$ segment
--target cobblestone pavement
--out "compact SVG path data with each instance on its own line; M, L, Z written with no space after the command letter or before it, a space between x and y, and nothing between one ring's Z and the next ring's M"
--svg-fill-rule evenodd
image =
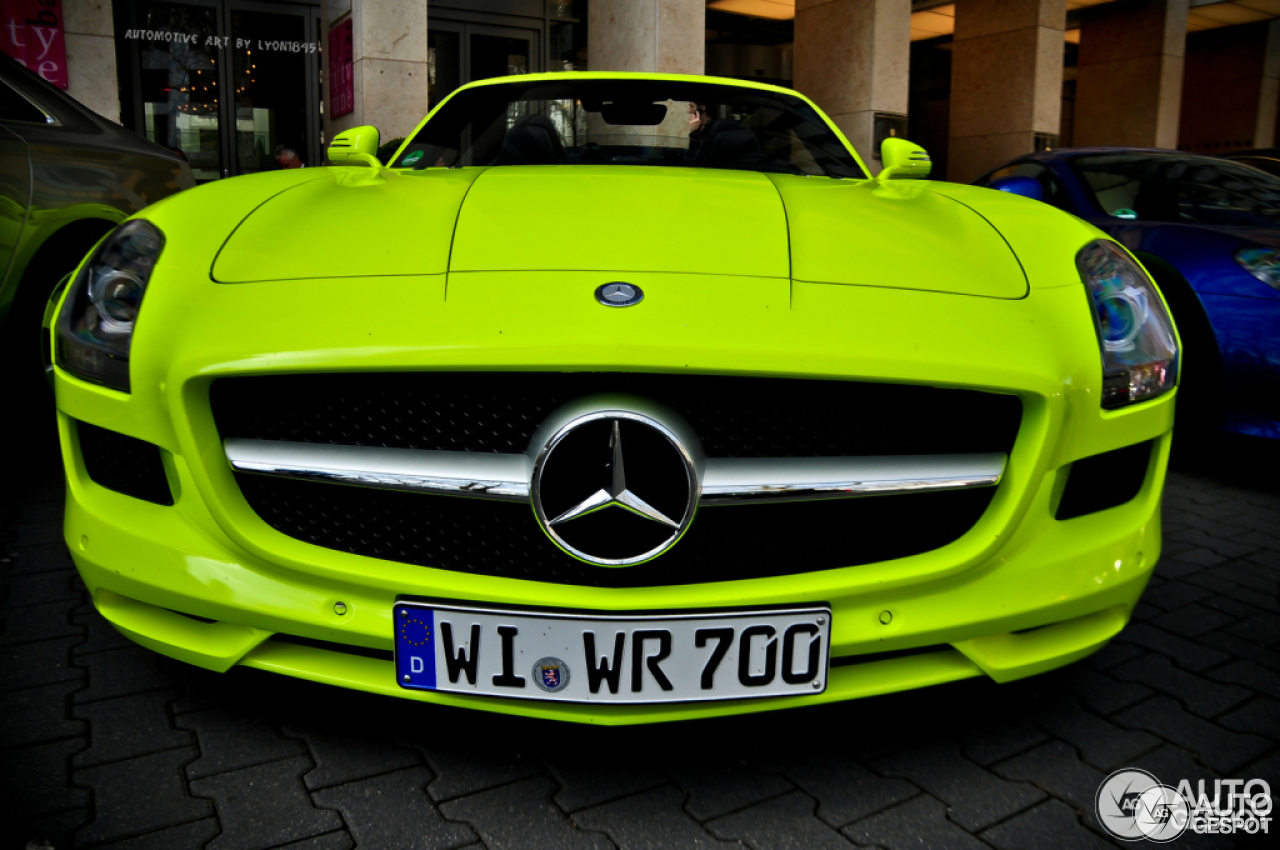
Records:
M1280 601L1280 446L1247 442L1222 449L1198 470L1172 473L1165 503L1166 552L1130 626L1102 652L1066 669L1004 686L978 680L840 705L712 721L622 729L585 728L446 709L334 689L246 669L216 675L163 658L126 641L95 613L60 540L61 480L53 457L3 485L0 532L0 847L257 848L573 848L1041 848L1110 847L1093 818L1093 796L1105 774L1124 765L1145 768L1165 781L1259 776L1280 787ZM1174 847L1230 847L1231 838L1185 834Z

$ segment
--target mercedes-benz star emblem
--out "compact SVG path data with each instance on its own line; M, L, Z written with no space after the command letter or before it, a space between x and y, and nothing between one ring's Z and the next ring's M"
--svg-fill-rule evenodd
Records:
M623 282L611 282L602 285L596 289L595 296L598 302L606 306L617 307L631 306L640 302L644 297L644 293L638 286Z
M636 412L611 410L588 413L563 426L547 443L536 460L532 483L534 510L548 537L567 553L588 562L612 567L638 563L659 555L677 542L691 521L698 501L699 480L690 453L672 431L654 418Z

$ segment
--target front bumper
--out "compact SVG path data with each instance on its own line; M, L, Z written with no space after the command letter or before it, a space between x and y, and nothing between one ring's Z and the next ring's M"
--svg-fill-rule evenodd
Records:
M383 339L358 352L355 340L337 340L329 350L345 352L330 368L492 368L519 365L562 368L745 373L744 363L770 363L774 374L923 381L1016 393L1023 399L1023 423L1003 482L983 518L964 537L941 549L894 561L798 575L674 587L594 588L478 576L376 560L313 546L274 532L253 514L235 488L205 402L213 376L323 368L323 352L294 357L259 352L252 340L202 351L174 336L167 360L147 359L131 396L95 387L55 369L61 438L68 482L65 539L101 614L135 640L164 654L219 671L238 664L378 693L507 713L606 724L636 723L765 710L872 695L983 675L1003 682L1069 663L1099 648L1124 626L1160 554L1159 504L1170 440L1173 394L1114 413L1097 408L1097 344L1090 325L1051 319L1085 307L1077 282L1016 302L870 288L793 285L792 312L809 302L816 312L806 326L762 336L693 351L684 343L555 346L549 339L519 339L519 348L439 346L414 352ZM619 612L734 608L823 602L832 608L832 667L826 692L812 696L679 705L605 706L511 701L401 690L393 680L391 606L406 595L476 603ZM175 505L150 504L101 487L85 471L74 421L81 420L159 445ZM1153 439L1152 459L1137 497L1119 506L1061 522L1053 517L1073 460ZM925 352L888 320L883 341L868 331L864 350L815 348L813 325L824 317L857 314L897 317L922 299L947 298L952 309ZM1015 338L975 343L972 329L995 323ZM227 303L207 305L204 317L230 307L232 287L220 287ZM709 283L699 282L709 303L719 300ZM164 304L148 302L159 328ZM1022 357L1011 361L1008 346L1021 346ZM652 299L662 284L644 282Z

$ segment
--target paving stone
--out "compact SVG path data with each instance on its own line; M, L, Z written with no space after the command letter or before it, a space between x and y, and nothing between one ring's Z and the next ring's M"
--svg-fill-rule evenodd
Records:
M1115 846L1079 824L1075 811L1058 801L1050 800L982 833L980 837L1001 850L1023 850L1030 847L1043 846L1051 835L1054 850L1102 850Z
M1280 740L1280 702L1265 696L1258 696L1251 702L1217 719L1218 723L1236 731L1251 733L1269 738L1274 742Z
M263 763L306 754L306 747L301 741L282 737L272 717L264 712L239 707L211 709L177 716L175 724L178 728L193 731L197 736L201 757L187 767L187 776L194 779Z
M1175 611L1181 608L1212 596L1212 592L1204 588L1178 581L1169 581L1157 587L1149 587L1144 593L1142 598L1149 603L1168 611Z
M476 747L471 749L440 746L426 747L427 762L438 777L427 787L432 800L442 801L540 774L543 770L537 761L523 757L520 753L497 752Z
M70 664L70 647L80 640L74 637L42 641L35 643L0 648L0 668L6 672L0 679L0 692L4 692L69 681L83 682L85 673Z
M343 729L315 722L296 725L284 724L281 732L285 737L300 739L310 752L316 766L303 777L307 789L324 788L406 767L421 765L422 759L414 750L394 744L382 735L366 732L358 727Z
M1162 783L1175 787L1183 779L1188 779L1194 787L1199 779L1205 779L1212 788L1213 780L1221 778L1221 774L1197 761L1190 752L1175 744L1165 744L1151 752L1146 754L1132 766L1147 770L1159 778Z
M1235 636L1262 646L1271 646L1280 641L1280 620L1273 616L1259 614L1237 623L1229 627L1228 631Z
M84 642L73 649L73 657L108 650L134 646L133 642L122 634L89 603L75 610L71 620L80 627L85 636Z
M790 782L775 774L759 772L728 761L709 762L700 759L693 763L686 761L671 767L670 773L676 784L690 794L684 808L696 819L702 821L729 813L769 798L777 796L793 788Z
M1067 742L1079 750L1084 760L1097 768L1108 772L1130 763L1140 754L1160 744L1159 739L1145 732L1125 729L1082 709L1074 699L1068 699L1046 709L1037 718L1038 724L1051 734ZM1130 712L1140 712L1149 701L1126 710Z
M605 833L620 850L667 850L671 848L736 848L742 850L740 843L719 841L689 816L682 808L685 797L683 792L669 786L655 789L576 813L572 818L579 829Z
M7 575L4 581L9 588L8 594L0 605L0 609L11 610L18 607L52 602L75 603L81 599L81 591L73 587L72 580L76 575L76 571L63 563L59 569L30 573Z
M984 767L1029 749L1049 739L1044 732L1028 724L1002 720L994 720L969 726L958 738L963 754L969 759Z
M1236 659L1220 667L1207 671L1205 675L1213 680L1238 684L1250 689L1264 693L1276 699L1280 699L1280 673L1262 666L1251 660L1243 659Z
M1213 717L1251 698L1251 692L1240 687L1218 683L1176 667L1164 656L1154 655L1141 659L1136 659L1110 671L1111 675L1123 680L1140 682L1177 699L1189 710L1204 717Z
M1107 774L1093 768L1081 760L1073 748L1059 741L1053 741L993 767L996 773L1009 779L1030 782L1085 813L1087 823L1097 826L1094 806L1096 793Z
M845 827L841 832L859 845L869 845L896 850L986 850L986 846L947 819L947 810L943 803L929 796L921 796Z
M73 758L73 766L86 767L176 748L188 748L197 743L190 732L174 729L170 723L167 706L174 693L160 691L140 694L76 706L72 711L73 716L88 721L90 747Z
M1109 669L1106 675L1078 665L1063 670L1061 681L1064 687L1079 699L1080 703L1089 710L1105 716L1147 698L1153 691L1144 685L1117 680L1118 672L1134 665L1143 665L1143 660L1133 660Z
M1132 644L1124 643L1118 643L1113 640L1098 652L1084 660L1084 664L1093 669L1104 671L1119 664L1145 654L1145 650Z
M1187 712L1172 698L1158 697L1118 714L1115 719L1119 723L1136 728L1150 729L1171 742L1194 753L1201 762L1225 774L1229 774L1258 756L1272 746L1268 740L1255 735L1231 731Z
M84 629L69 620L66 601L51 602L0 610L0 644L5 646L29 643L55 638L83 636Z
M1229 597L1215 595L1206 597L1200 604L1208 608L1225 614L1236 619L1252 616L1259 613L1259 608Z
M1170 612L1165 613L1151 621L1154 625L1176 636L1187 638L1192 638L1219 628L1234 621L1232 616L1202 604L1194 603Z
M1201 636L1200 640L1206 645L1223 651L1231 656L1252 660L1271 669L1280 669L1280 654L1273 648L1261 646L1251 641L1243 639L1224 631L1219 631Z
M424 789L431 778L430 772L424 767L413 767L314 792L312 798L316 805L340 811L359 847L392 848L399 850L441 850L473 843L476 839L475 833L465 825L446 821L431 803Z
M336 831L277 846L276 850L346 850L355 846L354 842L346 831Z
M966 829L977 831L1032 805L1045 797L1044 793L1028 784L1006 781L962 757L957 746L948 742L940 742L935 744L919 746L879 761L876 768L889 775L905 777L943 801L951 810L952 819Z
M590 848L605 850L613 846L605 836L597 832L579 831L549 800L555 786L548 777L536 777L475 794L443 804L440 809L449 819L466 821L479 833L485 845L492 850L544 850Z
M93 791L95 819L77 834L80 844L103 843L207 817L213 814L213 808L207 800L194 799L187 795L182 778L182 764L195 756L194 748L182 748L77 771L72 776L76 784Z
M571 759L558 757L545 760L547 768L560 787L553 797L555 804L565 812L572 812L622 797L663 784L666 780L662 774L646 765L618 761L613 759L605 761L594 758Z
M75 703L85 703L174 687L178 682L163 666L163 656L135 645L128 647L75 657L74 664L88 672L88 687L74 696Z
M82 686L81 682L72 681L36 687L0 694L0 749L50 742L85 735L87 730L84 722L67 717L67 703L71 694Z
M1230 656L1225 653L1175 636L1148 624L1138 623L1132 624L1117 636L1116 640L1136 644L1144 648L1167 655L1176 663L1185 669L1196 672L1220 665L1228 660Z
M10 750L3 755L3 767L0 771L0 800L10 812L17 813L25 820L87 807L90 802L89 795L83 790L69 788L66 766L70 756L85 745L81 739L71 739Z
M705 827L720 839L739 840L754 850L841 850L852 847L852 843L815 816L816 801L799 791L793 791L782 796L759 803L741 811L708 822Z
M103 845L95 850L183 850L202 847L204 843L218 834L220 829L216 818L210 817L166 828Z
M10 551L20 550L34 546L45 544L49 538L60 534L63 524L61 516L37 521L26 520L9 526L9 538L6 542L6 549Z
M242 674L259 672L242 668L234 667L226 673L219 673L191 665L178 666L178 675L182 690L181 696L174 700L171 709L175 716L190 712L226 706L233 701L234 687L238 679L243 678Z
M0 813L5 829L0 835L0 846L17 850L43 850L47 848L75 848L75 832L91 819L91 812L87 808L31 818L19 816L10 816L4 807L0 805Z
M763 769L776 770L819 802L817 816L832 826L837 827L916 795L919 789L904 780L883 777L840 755L817 754L810 756L793 756L754 760Z
M207 850L258 850L342 829L342 820L335 811L313 807L299 777L312 766L309 758L297 757L210 776L189 782L192 793L213 800L222 829L221 834L206 845Z

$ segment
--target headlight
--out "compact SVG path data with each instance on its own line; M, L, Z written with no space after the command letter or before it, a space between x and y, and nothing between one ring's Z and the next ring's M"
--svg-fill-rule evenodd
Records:
M60 367L84 379L125 391L130 389L128 362L130 346L140 306L154 265L164 246L164 235L152 224L144 220L134 220L121 225L105 239L84 266L73 283L57 322L57 362Z
M1077 256L1077 266L1091 296L1103 363L1103 384L1102 407L1112 409L1158 396L1175 386L1178 361L1178 348L1172 323L1155 286L1140 267L1115 243L1099 240L1086 245Z
M1235 253L1235 258L1242 267L1257 279L1276 289L1280 289L1280 251L1261 247L1243 248Z

